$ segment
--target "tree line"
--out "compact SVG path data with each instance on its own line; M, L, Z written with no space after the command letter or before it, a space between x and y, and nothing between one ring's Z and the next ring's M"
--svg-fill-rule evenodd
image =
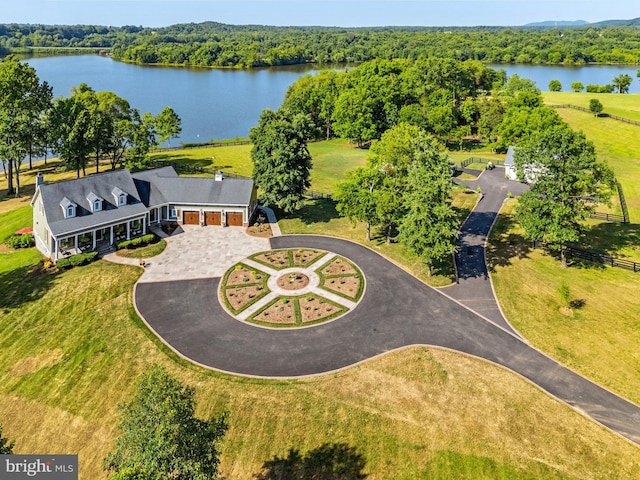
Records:
M253 67L316 63L359 63L378 58L387 59L401 58L414 60L422 56L446 57L460 61L477 60L487 63L549 64L577 65L590 63L613 64L637 64L640 57L640 29L632 27L608 26L575 28L433 27L396 27L360 28L241 26L205 22L197 24L181 24L163 28L83 26L58 26L10 24L0 25L0 55L20 49L63 47L87 47L111 49L114 59L135 63L219 67Z
M373 60L345 72L328 71L302 77L289 88L282 105L276 112L264 110L258 126L252 130L254 178L262 193L261 201L290 213L300 206L309 183L312 161L307 148L307 141L335 136L342 137L368 149L366 165L349 172L333 194L339 214L366 225L366 239L371 240L371 227L377 227L388 243L399 242L422 259L430 274L438 260L454 252L459 221L451 202L451 169L444 147L461 148L465 142L479 143L487 148L503 151L510 145L518 145L516 162L521 180L531 183L531 192L522 196L517 214L528 238L545 241L563 255L568 243L577 241L583 231L582 222L599 202L608 201L613 183L613 173L597 160L593 145L566 125L554 110L544 105L541 92L531 80L514 75L510 78L475 61L460 62L452 59L421 58L417 60Z
M178 136L181 131L181 120L171 107L167 107L159 114L141 113L124 99L111 92L96 92L85 83L73 88L70 97L53 98L52 89L45 81L41 82L34 69L14 56L8 56L0 65L0 157L8 183L8 194L20 195L20 172L23 162L28 159L30 170L33 158L45 157L52 153L58 154L66 169L84 174L93 161L97 173L101 160L108 159L112 169L125 165L131 169L145 168L150 147Z

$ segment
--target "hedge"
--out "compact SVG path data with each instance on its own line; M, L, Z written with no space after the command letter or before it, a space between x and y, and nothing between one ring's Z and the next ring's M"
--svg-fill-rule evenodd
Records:
M159 237L154 234L147 234L133 239L120 242L117 245L117 249L133 249L148 245L159 241Z
M74 255L57 261L56 264L57 268L62 270L70 268L87 264L91 262L96 259L99 252L93 251L90 252Z
M32 233L27 233L19 235L13 235L7 239L6 243L10 247L16 249L23 248L27 248L31 247L35 245L34 238Z

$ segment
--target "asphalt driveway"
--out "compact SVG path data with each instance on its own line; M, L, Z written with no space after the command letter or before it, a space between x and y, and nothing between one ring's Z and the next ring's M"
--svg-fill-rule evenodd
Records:
M330 323L300 330L275 330L262 328L241 322L229 316L219 303L217 293L219 278L214 278L137 284L134 295L136 308L152 329L177 352L187 358L208 367L235 374L266 377L297 377L333 371L404 346L421 344L449 348L497 363L521 375L551 394L636 443L640 443L640 408L571 371L531 347L515 334L480 316L464 306L421 282L374 252L354 243L334 238L301 235L271 238L272 248L316 248L332 251L353 260L364 273L367 283L366 291L360 305L350 313Z

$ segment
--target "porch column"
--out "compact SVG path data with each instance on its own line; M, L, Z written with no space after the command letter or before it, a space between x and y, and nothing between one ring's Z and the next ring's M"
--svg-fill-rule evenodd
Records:
M147 226L146 218L146 214L145 217L142 218L142 222L143 228L142 226L143 231L142 234L145 235L146 235L146 224Z
M75 242L74 247L76 253L78 253L79 247L78 239L78 235L76 234L74 237Z
M130 221L127 221L126 225L127 227L127 240L130 240Z
M111 225L110 228L110 243L108 244L113 245L114 243L114 236L113 225Z
M93 238L92 239L92 249L95 250L96 246L96 240L97 234L96 236L97 230L94 230L92 234Z
M54 261L57 261L59 256L59 246L57 237L55 238L54 239Z

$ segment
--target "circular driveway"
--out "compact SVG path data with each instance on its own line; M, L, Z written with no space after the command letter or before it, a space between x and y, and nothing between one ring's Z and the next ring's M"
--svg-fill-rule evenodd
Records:
M220 305L217 293L220 278L210 278L137 284L134 293L134 301L137 311L152 330L178 354L205 367L234 374L274 378L306 376L334 371L398 348L418 344L447 348L488 360L512 370L555 397L635 443L640 443L640 408L563 366L530 346L517 336L482 317L407 273L374 252L360 245L334 238L301 235L271 238L272 248L314 248L334 252L356 262L367 279L367 288L358 308L335 321L306 329L290 330L265 329L235 320Z

